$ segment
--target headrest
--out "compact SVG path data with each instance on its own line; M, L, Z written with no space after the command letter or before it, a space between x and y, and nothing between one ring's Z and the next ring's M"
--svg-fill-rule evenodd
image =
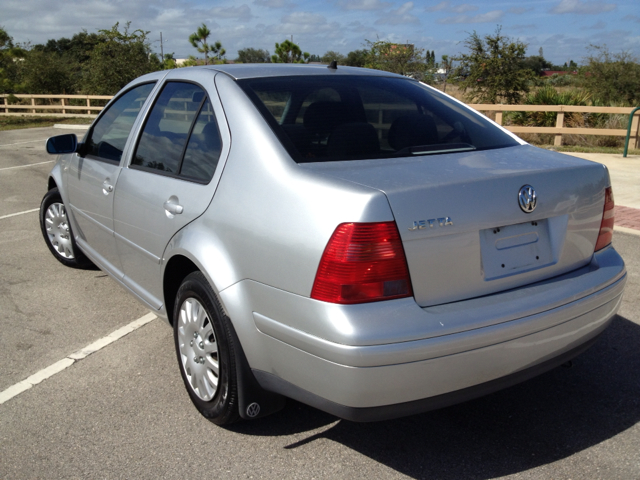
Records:
M432 117L416 113L403 116L396 119L391 126L388 135L388 141L390 146L396 150L400 150L407 147L416 146L437 144L439 141L437 127Z

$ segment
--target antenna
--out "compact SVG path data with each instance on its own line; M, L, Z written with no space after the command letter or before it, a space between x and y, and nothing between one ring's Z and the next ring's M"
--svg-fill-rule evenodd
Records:
M327 66L328 69L337 70L337 62L338 61L334 60Z

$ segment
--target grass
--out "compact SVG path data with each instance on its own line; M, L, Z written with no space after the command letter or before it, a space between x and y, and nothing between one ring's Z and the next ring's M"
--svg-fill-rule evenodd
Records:
M51 127L55 124L89 125L93 120L93 118L85 117L59 117L53 116L49 117L39 116L4 116L0 115L0 131L44 127Z

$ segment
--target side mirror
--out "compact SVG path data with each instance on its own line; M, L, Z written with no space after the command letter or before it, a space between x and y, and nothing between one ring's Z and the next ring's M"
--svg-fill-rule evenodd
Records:
M49 138L46 143L46 147L47 153L52 154L65 154L77 152L78 144L77 138L75 134L63 134L65 135L60 135Z

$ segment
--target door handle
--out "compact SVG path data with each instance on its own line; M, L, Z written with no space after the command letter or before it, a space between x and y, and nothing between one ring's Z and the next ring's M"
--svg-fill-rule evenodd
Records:
M184 210L183 206L176 203L174 203L171 199L164 202L164 207L167 212L174 215L178 214L182 214Z
M108 195L109 193L113 192L114 186L109 183L105 180L102 185L103 189L103 193L104 195Z

